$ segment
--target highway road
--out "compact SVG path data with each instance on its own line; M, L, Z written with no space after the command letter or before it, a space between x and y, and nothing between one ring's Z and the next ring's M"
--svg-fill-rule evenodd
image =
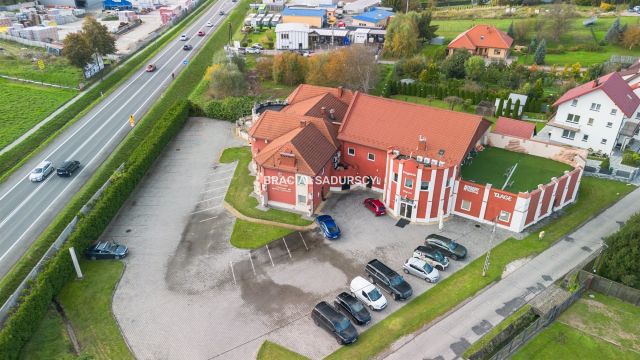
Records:
M87 114L58 137L38 155L31 159L0 186L0 276L4 276L54 218L130 131L129 116L133 114L136 120L140 119L156 100L160 99L164 91L173 80L171 73L178 75L195 53L224 21L231 10L236 4L230 0L218 0L181 33L189 36L189 41L179 41L180 33L164 47L150 62L157 66L156 72L145 72L145 64L130 78L104 99ZM69 178L62 178L52 174L44 182L36 183L30 182L28 177L31 170L44 160L51 160L55 167L68 159L80 160L82 167ZM184 44L192 44L193 50L183 51ZM196 36L199 30L205 31L205 36ZM213 27L206 26L208 21L212 21ZM220 10L224 10L225 15L219 15Z

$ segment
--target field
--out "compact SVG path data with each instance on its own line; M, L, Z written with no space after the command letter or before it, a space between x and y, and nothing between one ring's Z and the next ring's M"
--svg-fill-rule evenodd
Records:
M551 181L551 178L561 176L565 170L571 170L570 166L565 164L540 157L514 152L498 148L488 147L474 158L472 164L462 166L462 178L471 181L481 184L491 183L495 188L501 188L506 180L505 174L514 164L519 163L509 182L513 182L513 186L504 189L511 192L529 191L534 190L538 184L545 184Z
M10 81L0 78L0 111L3 115L0 119L0 149L8 145L45 118L75 95L77 91L35 85L24 83Z
M558 320L538 335L521 349L514 359L548 359L579 358L584 360L619 359L640 359L640 308L605 295L593 292L588 292L564 313Z
M52 56L45 53L44 49L28 47L24 45L0 40L0 46L3 50L0 51L0 75L5 75L30 80L38 81L71 87L77 87L79 83L84 81L81 70L70 65L64 58ZM31 60L35 58L44 60L45 70L40 70L35 62Z

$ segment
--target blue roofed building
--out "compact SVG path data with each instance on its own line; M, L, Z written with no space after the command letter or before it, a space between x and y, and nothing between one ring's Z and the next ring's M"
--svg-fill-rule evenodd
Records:
M378 28L386 28L389 22L391 17L395 15L394 12L378 8L373 8L370 10L365 12L358 15L353 16L352 24L351 25L355 27Z
M326 9L321 9L315 8L311 9L307 8L285 8L282 12L282 23L296 23L307 24L311 27L316 28L322 28L327 20L326 13Z

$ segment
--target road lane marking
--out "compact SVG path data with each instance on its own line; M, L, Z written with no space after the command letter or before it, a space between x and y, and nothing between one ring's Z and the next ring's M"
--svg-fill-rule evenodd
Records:
M218 187L213 189L207 190L206 190L200 193L206 193L211 192L222 189L226 189L228 187L226 186L221 186L223 187Z
M222 205L218 205L214 206L210 208L205 209L197 211L191 213L192 215L195 214L207 211L212 210L221 206Z
M227 178L220 179L207 182L204 183L207 184L223 181L231 179L231 177L227 177Z
M222 195L217 196L207 199L196 202L199 203L206 202L212 200L223 197L226 195L224 194Z

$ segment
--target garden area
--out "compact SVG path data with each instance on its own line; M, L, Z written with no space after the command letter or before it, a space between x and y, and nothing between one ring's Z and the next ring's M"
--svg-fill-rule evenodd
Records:
M509 181L509 184L503 189L514 193L531 191L536 189L538 184L546 184L550 182L552 177L559 177L567 170L572 170L571 166L559 162L544 158L493 147L487 147L474 158L471 163L462 166L461 171L461 175L463 179L480 184L491 184L496 188L502 188L512 167L518 164Z

